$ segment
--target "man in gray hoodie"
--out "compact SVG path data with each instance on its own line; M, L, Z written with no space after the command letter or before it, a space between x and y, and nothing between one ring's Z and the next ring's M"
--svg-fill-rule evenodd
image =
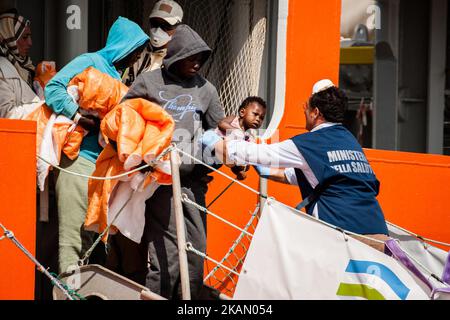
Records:
M204 130L214 129L225 116L216 88L198 73L200 69L211 54L211 50L196 32L186 25L180 25L169 44L167 53L162 68L139 75L124 99L143 98L158 103L174 118L176 125L173 141L178 147L200 159L202 154L199 141ZM175 218L172 202L172 186L161 186L146 203L146 228L139 247L134 245L120 234L113 239L112 246L115 250L115 266L108 264L109 267L138 282L144 282L150 290L169 299L180 298L180 281ZM182 193L187 194L190 199L205 207L207 185L206 172L189 160L183 157L180 169ZM206 215L194 207L183 203L183 208L186 225L187 241L192 243L194 247L202 252L206 252ZM192 299L198 298L203 285L203 258L188 252L189 273Z

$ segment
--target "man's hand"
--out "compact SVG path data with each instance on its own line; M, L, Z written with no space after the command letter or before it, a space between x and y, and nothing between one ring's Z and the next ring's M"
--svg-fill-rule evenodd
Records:
M245 180L247 177L247 173L245 171L241 171L236 174L236 179L240 181Z
M209 130L202 134L202 144L203 148L213 149L217 142L222 141L222 138L213 130Z
M97 118L91 115L85 115L87 116L83 116L78 120L78 124L84 129L88 131L99 131L100 127L100 119Z
M247 176L246 171L246 166L235 166L231 168L232 172L236 175L237 180L245 180Z

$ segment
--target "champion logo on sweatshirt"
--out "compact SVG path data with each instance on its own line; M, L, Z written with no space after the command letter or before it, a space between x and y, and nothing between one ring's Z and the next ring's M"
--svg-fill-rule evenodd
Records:
M191 115L192 115L193 119L197 121L200 120L197 112L198 108L193 102L193 98L190 94L185 94L179 95L171 99L166 98L163 96L165 92L160 90L159 94L160 98L165 102L163 108L170 113L173 118L175 122L178 122Z

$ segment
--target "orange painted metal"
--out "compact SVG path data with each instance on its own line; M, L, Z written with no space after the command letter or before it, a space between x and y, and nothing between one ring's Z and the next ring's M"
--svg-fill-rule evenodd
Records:
M422 236L443 242L450 243L450 204L449 200L450 190L450 157L426 154L388 151L367 149L365 152L372 167L381 183L380 193L378 199L382 207L386 219L391 222ZM448 251L448 247L441 248Z
M10 120L0 119L0 223L13 232L18 240L33 254L35 253L36 237L36 157L35 153L36 135L36 123L29 121ZM10 240L5 239L0 242L0 300L34 300L35 272L35 266Z

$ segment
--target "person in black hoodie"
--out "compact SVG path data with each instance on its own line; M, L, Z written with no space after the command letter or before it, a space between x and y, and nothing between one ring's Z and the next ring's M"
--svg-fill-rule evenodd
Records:
M216 88L198 72L211 54L211 50L196 32L186 25L180 25L168 46L168 50L162 68L139 75L123 99L142 98L158 103L174 118L176 126L173 141L178 147L200 159L202 154L200 140L203 130L214 129L225 116ZM110 258L107 267L120 273L129 278L145 285L152 291L169 299L178 299L181 295L178 253L174 210L172 206L172 186L160 186L153 196L146 202L146 224L144 234L139 246L120 234L112 237ZM207 186L206 171L183 156L180 169L182 193L187 194L190 199L205 207ZM187 240L199 251L206 252L206 215L194 207L183 203ZM188 258L191 294L192 299L198 299L203 285L203 258L188 252Z

